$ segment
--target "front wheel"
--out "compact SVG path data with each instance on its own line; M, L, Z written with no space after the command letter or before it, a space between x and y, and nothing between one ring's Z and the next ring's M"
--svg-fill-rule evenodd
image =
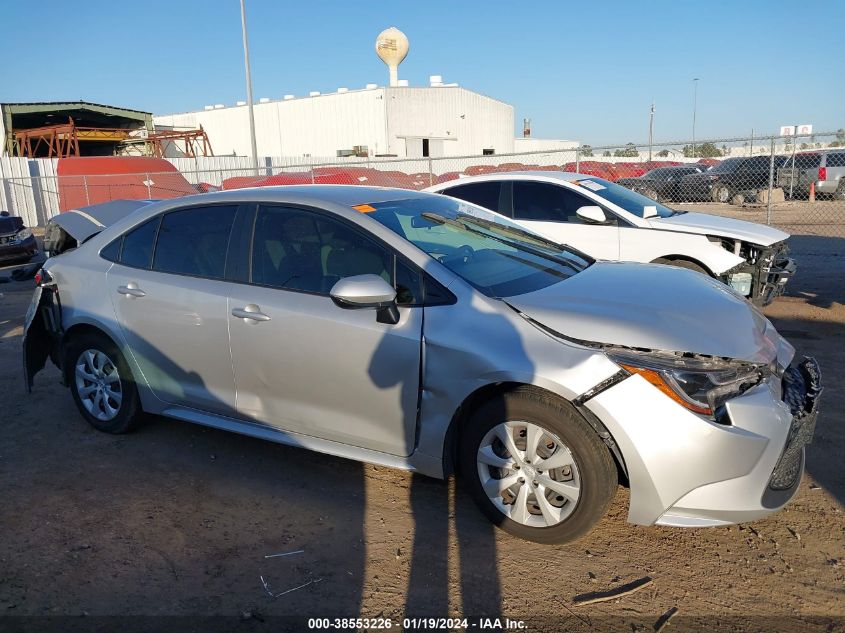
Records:
M92 333L85 333L73 338L66 346L63 365L66 381L70 388L77 407L82 415L92 426L101 431L116 434L128 432L137 426L141 414L137 390L129 367L119 349L106 336Z
M461 473L477 505L494 524L520 538L547 544L569 542L586 534L603 516L615 493L618 481L616 465L608 449L594 431L571 406L528 390L519 390L494 397L478 409L468 422L461 439L459 462Z

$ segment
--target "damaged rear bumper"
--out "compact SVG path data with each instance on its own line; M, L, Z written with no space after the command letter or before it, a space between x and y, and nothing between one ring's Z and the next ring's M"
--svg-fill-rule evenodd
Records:
M793 497L799 486L804 468L804 448L812 437L821 389L818 365L812 358L787 368L782 382L774 377L725 404L731 424L719 424L690 413L670 400L638 376L632 376L586 403L607 425L626 460L631 489L628 521L638 524L657 524L684 527L717 526L760 519L780 509Z

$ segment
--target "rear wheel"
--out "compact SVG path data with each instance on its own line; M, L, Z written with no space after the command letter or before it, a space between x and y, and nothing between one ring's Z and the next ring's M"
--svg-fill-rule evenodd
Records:
M839 185L835 191L831 196L834 200L845 200L845 178L840 179Z
M113 342L104 335L85 333L72 339L66 346L64 356L65 377L80 413L91 425L101 431L116 434L128 432L137 426L141 414L137 390L129 368L123 356Z
M731 199L732 193L729 187L725 185L717 185L713 187L711 194L714 202L724 203L728 203Z
M459 463L463 479L478 506L494 524L519 537L541 543L561 543L575 540L588 532L604 514L615 493L617 485L617 468L608 448L571 406L528 390L519 390L493 398L478 409L467 424L461 439Z
M657 191L653 188L646 188L642 190L642 195L655 201L659 201L659 196Z

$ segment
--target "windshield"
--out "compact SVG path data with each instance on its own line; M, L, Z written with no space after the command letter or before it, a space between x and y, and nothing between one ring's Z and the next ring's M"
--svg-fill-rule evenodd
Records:
M736 168L737 164L744 160L743 158L730 158L721 162L710 169L708 173L730 173Z
M671 217L685 212L674 210L655 201L620 185L598 178L589 178L570 182L573 184L588 190L609 202L640 218L644 218L644 207L649 206L656 208L656 217Z
M525 230L495 214L460 200L441 196L432 196L375 203L355 207L424 251L484 294L495 298L514 296L545 288L568 278L584 269L594 261L588 256L568 247L560 245Z

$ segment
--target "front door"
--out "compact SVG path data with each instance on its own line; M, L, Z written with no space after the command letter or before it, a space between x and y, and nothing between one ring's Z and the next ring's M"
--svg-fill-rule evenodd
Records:
M231 344L239 414L279 429L402 456L413 453L417 415L423 307L400 307L400 321L395 324L378 323L375 310L338 308L328 294L341 277L375 273L394 283L394 254L357 227L322 212L274 206L259 207L253 238L250 283L232 286L228 307Z
M234 415L234 383L229 346L227 311L227 282L223 281L227 244L235 213L235 206L208 206L174 211L153 219L124 235L118 259L107 274L107 282L116 317L133 357L155 395L166 402L230 415Z

